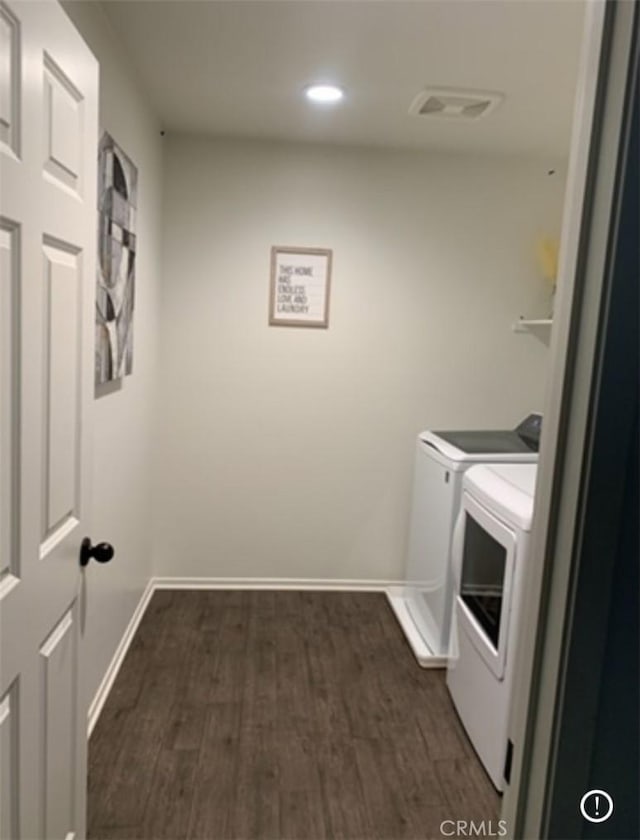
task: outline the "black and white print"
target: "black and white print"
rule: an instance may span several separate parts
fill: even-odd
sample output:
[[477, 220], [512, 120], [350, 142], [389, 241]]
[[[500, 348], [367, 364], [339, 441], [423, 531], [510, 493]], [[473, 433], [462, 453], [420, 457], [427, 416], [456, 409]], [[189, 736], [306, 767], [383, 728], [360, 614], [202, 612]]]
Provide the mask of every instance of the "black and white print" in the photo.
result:
[[110, 135], [105, 131], [99, 145], [99, 173], [98, 196], [99, 223], [96, 312], [95, 383], [99, 385], [122, 378], [132, 372], [133, 358], [133, 320], [135, 289], [137, 181], [137, 168]]

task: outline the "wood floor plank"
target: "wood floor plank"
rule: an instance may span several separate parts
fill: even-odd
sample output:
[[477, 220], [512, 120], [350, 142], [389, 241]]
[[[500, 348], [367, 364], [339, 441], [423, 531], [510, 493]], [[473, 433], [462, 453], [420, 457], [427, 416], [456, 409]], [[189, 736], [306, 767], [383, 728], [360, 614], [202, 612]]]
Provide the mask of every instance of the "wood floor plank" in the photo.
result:
[[318, 789], [320, 780], [315, 738], [309, 737], [303, 737], [290, 733], [280, 733], [276, 746], [278, 761], [278, 775], [280, 791], [291, 792], [314, 791]]
[[209, 708], [209, 717], [202, 745], [203, 750], [208, 741], [216, 742], [221, 740], [233, 742], [239, 740], [242, 723], [242, 704], [238, 702], [215, 702]]
[[129, 716], [128, 710], [120, 708], [119, 705], [108, 702], [103, 710], [93, 731], [88, 756], [87, 810], [89, 835], [94, 836], [94, 831], [98, 826], [97, 821], [103, 811], [106, 795], [113, 781], [114, 769], [120, 755], [125, 749], [124, 741], [128, 727], [125, 725]]
[[336, 738], [329, 736], [316, 743], [323, 809], [328, 836], [337, 840], [362, 840], [376, 837], [372, 817], [365, 799], [352, 738]]
[[443, 688], [442, 692], [434, 691], [430, 693], [428, 702], [421, 705], [416, 714], [417, 719], [430, 759], [434, 761], [453, 758], [471, 761], [477, 761], [470, 745], [454, 710], [450, 699]]
[[112, 767], [108, 781], [98, 801], [90, 801], [89, 824], [97, 829], [102, 830], [142, 824], [148, 798], [151, 792], [156, 762], [160, 747], [163, 731], [163, 724], [157, 717], [150, 715], [137, 717], [129, 715], [126, 725], [126, 729], [119, 755]]
[[354, 748], [358, 770], [361, 781], [364, 801], [375, 833], [371, 837], [382, 838], [415, 838], [415, 827], [411, 818], [411, 809], [405, 798], [404, 793], [388, 763], [389, 753], [393, 751], [392, 744], [379, 739], [369, 738], [355, 738]]
[[275, 652], [277, 688], [277, 703], [274, 707], [277, 717], [277, 726], [280, 731], [290, 731], [302, 735], [309, 734], [314, 728], [314, 703], [309, 671], [309, 665], [304, 637], [300, 632], [291, 632], [291, 628], [283, 622], [277, 634]]
[[442, 837], [439, 828], [442, 819], [497, 819], [500, 803], [466, 736], [451, 704], [442, 672], [422, 670], [416, 664], [384, 597], [376, 593], [158, 590], [151, 599], [89, 744], [89, 840], [188, 840], [376, 840], [425, 840]]
[[278, 840], [300, 840], [300, 838], [309, 838], [315, 840], [325, 840], [327, 836], [322, 806], [315, 791], [305, 790], [298, 790], [284, 791], [280, 790], [279, 795], [280, 825], [278, 836]]
[[456, 811], [457, 818], [471, 820], [498, 820], [498, 798], [488, 778], [478, 763], [458, 758], [438, 759], [434, 764], [434, 768], [451, 809]]
[[110, 827], [99, 826], [89, 831], [89, 836], [94, 840], [132, 840], [133, 837], [137, 840], [142, 840], [143, 836], [143, 829], [138, 825], [129, 825], [127, 826], [108, 826]]
[[166, 734], [163, 743], [163, 747], [170, 750], [182, 750], [199, 752], [201, 746], [208, 717], [209, 709], [205, 704], [197, 704], [187, 705], [180, 701], [170, 711], [167, 722]]
[[154, 648], [152, 644], [142, 636], [136, 635], [131, 644], [128, 652], [116, 678], [109, 695], [109, 704], [111, 708], [116, 707], [122, 709], [132, 708], [136, 705], [146, 677], [147, 671], [150, 666]]
[[181, 666], [184, 670], [183, 678], [176, 691], [176, 700], [188, 706], [205, 706], [210, 702], [215, 690], [216, 675], [218, 671], [220, 655], [220, 640], [217, 635], [208, 630], [198, 632], [198, 639], [192, 643], [189, 650], [185, 652]]
[[237, 763], [236, 788], [232, 806], [231, 823], [231, 837], [252, 840], [278, 840], [280, 831], [279, 770], [277, 736], [274, 730], [266, 729], [243, 728], [236, 746], [237, 752]]
[[193, 797], [195, 778], [198, 761], [198, 751], [162, 749], [157, 760], [149, 798], [147, 802], [142, 828], [142, 836], [150, 840], [184, 840], [187, 835]]
[[[252, 597], [247, 629], [247, 636], [244, 660], [244, 682], [242, 698], [242, 715], [244, 725], [253, 728], [275, 728], [278, 710], [277, 685], [277, 642], [275, 620], [275, 608], [273, 600], [256, 598], [261, 593], [251, 593]], [[264, 593], [269, 596], [275, 593]]]
[[232, 817], [232, 807], [236, 797], [238, 760], [237, 739], [228, 735], [218, 740], [206, 739], [201, 749], [196, 770], [190, 813], [186, 834], [191, 840], [203, 840], [207, 838], [233, 838]]

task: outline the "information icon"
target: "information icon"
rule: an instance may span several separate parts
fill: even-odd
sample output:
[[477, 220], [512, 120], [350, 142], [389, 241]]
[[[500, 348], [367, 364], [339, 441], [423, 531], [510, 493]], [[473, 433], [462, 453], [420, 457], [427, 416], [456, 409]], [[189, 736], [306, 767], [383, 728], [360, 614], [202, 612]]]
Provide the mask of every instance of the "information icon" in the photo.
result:
[[580, 811], [583, 817], [590, 822], [595, 823], [600, 823], [606, 821], [611, 817], [614, 807], [612, 798], [606, 791], [598, 789], [593, 789], [584, 794], [580, 802]]

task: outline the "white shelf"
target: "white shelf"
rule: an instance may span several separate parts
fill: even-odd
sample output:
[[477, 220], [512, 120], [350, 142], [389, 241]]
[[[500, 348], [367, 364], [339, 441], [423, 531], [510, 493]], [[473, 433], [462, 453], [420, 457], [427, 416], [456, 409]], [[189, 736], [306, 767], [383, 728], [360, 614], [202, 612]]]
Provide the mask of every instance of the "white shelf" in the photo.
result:
[[529, 332], [536, 329], [543, 329], [550, 328], [552, 324], [552, 318], [544, 319], [525, 319], [521, 318], [512, 325], [513, 331], [518, 333]]

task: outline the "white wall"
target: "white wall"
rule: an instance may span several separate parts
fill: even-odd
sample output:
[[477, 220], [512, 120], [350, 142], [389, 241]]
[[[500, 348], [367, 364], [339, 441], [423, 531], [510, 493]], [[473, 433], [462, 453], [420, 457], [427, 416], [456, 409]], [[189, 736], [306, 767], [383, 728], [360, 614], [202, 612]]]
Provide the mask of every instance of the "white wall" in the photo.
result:
[[[528, 412], [541, 407], [548, 350], [538, 339], [510, 331], [518, 314], [545, 315], [545, 288], [537, 274], [534, 255], [537, 234], [559, 229], [563, 178], [547, 176], [548, 162], [478, 159], [195, 139], [175, 136], [166, 145], [160, 398], [154, 544], [156, 574], [173, 575], [396, 579], [402, 574], [415, 434], [423, 428], [512, 426]], [[329, 330], [268, 327], [269, 248], [273, 245], [332, 247], [334, 264]]]
[[87, 693], [90, 701], [95, 693], [151, 574], [152, 560], [150, 532], [151, 512], [151, 465], [153, 457], [151, 434], [157, 365], [158, 312], [162, 160], [162, 143], [157, 122], [133, 81], [124, 57], [99, 3], [63, 3], [65, 9], [100, 62], [100, 130], [108, 130], [137, 165], [139, 170], [137, 231], [136, 302], [134, 329], [134, 372], [118, 387], [103, 391], [94, 403], [94, 431], [91, 535], [94, 541], [109, 540], [117, 551], [114, 559], [107, 567], [92, 563], [87, 569], [87, 617], [83, 643]]

